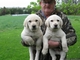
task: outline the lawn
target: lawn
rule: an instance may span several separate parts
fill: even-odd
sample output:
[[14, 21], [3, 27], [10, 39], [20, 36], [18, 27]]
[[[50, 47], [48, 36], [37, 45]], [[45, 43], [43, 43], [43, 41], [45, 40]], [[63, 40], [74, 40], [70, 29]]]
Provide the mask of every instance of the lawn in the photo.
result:
[[[29, 56], [28, 47], [26, 47], [22, 46], [21, 42], [21, 38], [20, 35], [23, 28], [23, 22], [26, 16], [16, 16], [6, 15], [4, 16], [0, 16], [0, 60], [29, 60]], [[72, 24], [76, 31], [77, 37], [78, 37], [77, 42], [76, 44], [70, 47], [69, 46], [69, 51], [67, 55], [67, 58], [72, 59], [79, 59], [80, 57], [80, 37], [79, 39], [80, 34], [79, 29], [80, 31], [80, 16], [75, 16], [71, 15], [73, 16], [69, 15], [68, 16]]]

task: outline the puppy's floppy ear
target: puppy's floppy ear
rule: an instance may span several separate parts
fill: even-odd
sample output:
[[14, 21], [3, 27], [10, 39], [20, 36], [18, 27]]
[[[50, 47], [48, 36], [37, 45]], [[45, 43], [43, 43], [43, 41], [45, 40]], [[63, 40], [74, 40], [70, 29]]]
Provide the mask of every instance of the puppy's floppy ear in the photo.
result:
[[41, 26], [43, 23], [41, 17], [40, 20], [38, 21], [40, 21], [39, 25]]
[[50, 26], [49, 21], [49, 20], [48, 18], [45, 22], [45, 24], [48, 28]]
[[23, 23], [23, 26], [26, 27], [28, 26], [26, 26], [27, 24], [27, 19], [26, 17]]
[[61, 18], [60, 21], [60, 26], [62, 29], [63, 22]]

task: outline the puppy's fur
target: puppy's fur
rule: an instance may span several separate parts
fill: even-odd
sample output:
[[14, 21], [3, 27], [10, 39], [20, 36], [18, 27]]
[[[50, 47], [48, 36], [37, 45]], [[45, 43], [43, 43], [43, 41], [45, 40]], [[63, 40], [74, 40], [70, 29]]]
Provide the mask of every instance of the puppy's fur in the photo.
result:
[[[24, 24], [24, 28], [21, 34], [21, 37], [22, 39], [25, 43], [26, 44], [32, 45], [29, 47], [30, 59], [31, 60], [38, 60], [39, 58], [39, 54], [41, 47], [42, 40], [43, 34], [41, 30], [41, 27], [40, 26], [42, 25], [42, 21], [40, 17], [39, 16], [35, 14], [30, 14], [32, 15], [27, 16], [25, 20], [24, 21], [23, 26]], [[34, 57], [33, 49], [34, 50], [35, 50], [36, 48], [36, 53]], [[34, 47], [34, 45], [35, 45], [35, 46]]]
[[64, 60], [66, 53], [68, 50], [67, 43], [66, 34], [62, 31], [61, 26], [62, 28], [63, 22], [62, 20], [59, 16], [55, 15], [50, 15], [52, 16], [48, 17], [45, 23], [47, 26], [46, 32], [45, 33], [43, 37], [43, 48], [42, 52], [44, 55], [48, 52], [48, 48], [49, 48], [48, 45], [48, 40], [59, 41], [59, 43], [61, 39], [62, 47], [62, 51], [56, 51], [53, 49], [49, 49], [49, 51], [51, 55], [52, 59], [52, 60], [56, 60], [56, 58], [55, 54], [60, 54], [61, 58], [60, 56], [60, 60]]

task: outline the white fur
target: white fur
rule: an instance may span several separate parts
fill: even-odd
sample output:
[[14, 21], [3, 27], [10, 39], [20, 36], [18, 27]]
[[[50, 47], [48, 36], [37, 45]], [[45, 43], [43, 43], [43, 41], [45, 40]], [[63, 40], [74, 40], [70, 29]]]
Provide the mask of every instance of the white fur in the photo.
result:
[[45, 33], [43, 37], [43, 48], [42, 52], [44, 55], [48, 52], [48, 48], [49, 48], [48, 45], [48, 40], [50, 40], [59, 41], [59, 43], [61, 39], [62, 45], [63, 50], [61, 51], [54, 51], [54, 49], [49, 49], [49, 51], [51, 55], [52, 59], [52, 60], [56, 60], [56, 58], [55, 54], [60, 54], [61, 55], [60, 60], [64, 60], [66, 53], [68, 50], [67, 43], [66, 34], [62, 31], [61, 26], [62, 28], [63, 22], [62, 20], [59, 16], [55, 15], [50, 15], [52, 16], [48, 17], [45, 23], [47, 26], [46, 32]]
[[[25, 18], [27, 19], [25, 19], [23, 24], [24, 26], [24, 28], [21, 34], [21, 37], [23, 41], [27, 44], [31, 45], [29, 48], [30, 58], [30, 60], [38, 60], [39, 59], [39, 55], [41, 47], [42, 40], [43, 36], [43, 34], [41, 30], [42, 21], [40, 17], [38, 15], [34, 14], [30, 14], [30, 15]], [[36, 54], [34, 58], [33, 50], [36, 48]], [[36, 45], [36, 47], [33, 46], [34, 45]]]

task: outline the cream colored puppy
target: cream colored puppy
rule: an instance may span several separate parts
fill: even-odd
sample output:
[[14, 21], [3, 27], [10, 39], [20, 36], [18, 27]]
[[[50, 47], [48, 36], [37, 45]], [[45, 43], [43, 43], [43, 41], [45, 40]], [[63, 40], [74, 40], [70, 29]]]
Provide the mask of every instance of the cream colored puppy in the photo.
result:
[[[26, 44], [32, 45], [29, 47], [30, 59], [31, 60], [38, 60], [39, 59], [39, 55], [41, 47], [42, 40], [43, 34], [41, 30], [42, 21], [40, 17], [38, 15], [34, 14], [30, 14], [30, 15], [25, 18], [27, 19], [25, 19], [23, 24], [24, 26], [24, 28], [21, 34], [22, 41], [23, 40], [25, 43]], [[34, 50], [36, 49], [36, 55], [34, 57], [33, 50]], [[34, 45], [35, 45], [35, 46], [34, 47]]]
[[51, 55], [52, 59], [52, 60], [56, 60], [56, 58], [55, 54], [60, 54], [61, 55], [60, 60], [64, 60], [66, 53], [68, 50], [67, 43], [66, 34], [62, 31], [61, 26], [62, 28], [63, 22], [62, 20], [59, 16], [55, 15], [50, 15], [52, 16], [48, 17], [45, 23], [47, 26], [46, 32], [45, 33], [43, 37], [43, 48], [42, 52], [44, 55], [48, 52], [48, 48], [49, 48], [48, 45], [48, 40], [60, 41], [59, 42], [61, 41], [62, 45], [62, 49], [64, 50], [61, 51], [57, 51], [56, 49], [56, 51], [53, 49], [49, 49], [49, 51]]

